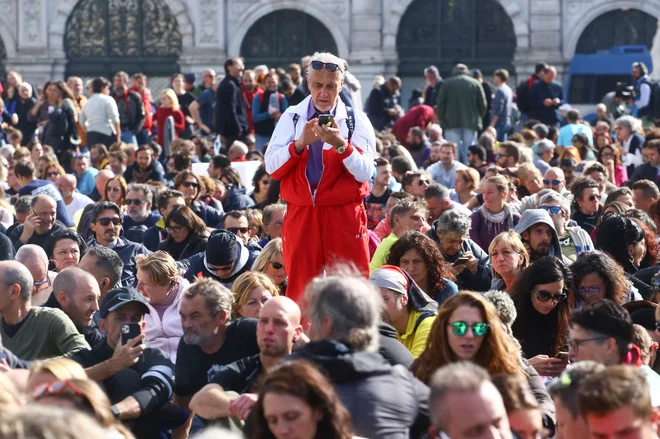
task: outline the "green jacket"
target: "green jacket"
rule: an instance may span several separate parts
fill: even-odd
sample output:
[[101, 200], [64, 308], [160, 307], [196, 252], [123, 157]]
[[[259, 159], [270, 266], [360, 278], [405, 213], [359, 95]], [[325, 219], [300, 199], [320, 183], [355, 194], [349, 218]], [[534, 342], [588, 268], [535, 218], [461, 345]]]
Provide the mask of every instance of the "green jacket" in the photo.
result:
[[486, 102], [486, 98], [481, 84], [466, 73], [458, 73], [446, 80], [440, 89], [437, 102], [436, 111], [443, 129], [469, 129], [473, 131], [478, 131], [482, 130], [482, 120], [487, 111]]

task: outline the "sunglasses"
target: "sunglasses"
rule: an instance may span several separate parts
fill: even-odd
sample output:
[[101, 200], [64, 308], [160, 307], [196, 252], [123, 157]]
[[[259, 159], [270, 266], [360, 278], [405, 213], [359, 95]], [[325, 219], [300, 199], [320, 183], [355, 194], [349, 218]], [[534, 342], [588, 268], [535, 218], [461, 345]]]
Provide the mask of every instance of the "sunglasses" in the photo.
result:
[[554, 215], [560, 214], [563, 210], [561, 207], [557, 206], [540, 206], [540, 209], [544, 210]]
[[195, 188], [195, 189], [199, 188], [199, 184], [195, 182], [192, 182], [186, 181], [182, 183], [183, 187], [188, 188]]
[[143, 201], [139, 199], [126, 199], [125, 202], [126, 205], [129, 206], [132, 204], [134, 204], [139, 207], [142, 203]]
[[420, 179], [418, 182], [418, 184], [420, 187], [426, 184], [427, 186], [429, 183], [429, 181], [425, 179]]
[[592, 195], [588, 197], [588, 201], [591, 201], [592, 202], [598, 199], [599, 197], [595, 195]]
[[543, 182], [546, 185], [558, 185], [562, 183], [564, 181], [562, 180], [550, 180], [544, 179]]
[[560, 294], [553, 295], [546, 291], [542, 290], [539, 290], [535, 291], [537, 298], [540, 302], [547, 302], [552, 300], [553, 301], [557, 303], [559, 303], [567, 299], [567, 294], [562, 293]]
[[499, 153], [497, 154], [497, 158], [508, 157], [508, 155]]
[[111, 223], [115, 226], [120, 225], [122, 222], [121, 218], [113, 217], [115, 218], [101, 218], [97, 221], [100, 225], [105, 227], [106, 226], [110, 225]]
[[60, 174], [60, 173], [56, 171], [54, 172], [50, 172], [46, 174], [48, 178], [49, 177], [53, 177], [61, 175]]
[[229, 264], [231, 265], [217, 267], [213, 266], [209, 267], [214, 271], [220, 271], [225, 272], [229, 271], [233, 269], [233, 264]]
[[236, 234], [240, 232], [242, 234], [247, 234], [249, 230], [249, 228], [247, 227], [230, 227], [226, 229], [233, 234]]
[[[457, 336], [461, 337], [466, 335], [467, 331], [470, 326], [467, 322], [463, 321], [458, 321], [449, 325], [452, 327], [452, 332]], [[478, 337], [484, 337], [488, 331], [488, 324], [483, 322], [478, 322], [471, 325], [473, 334]]]
[[342, 72], [341, 68], [337, 64], [333, 63], [325, 63], [321, 61], [313, 61], [312, 60], [311, 65], [314, 70], [322, 70], [324, 66], [328, 72], [334, 72], [338, 70]]
[[272, 261], [270, 263], [274, 269], [279, 270], [284, 268], [284, 265], [278, 262]]
[[74, 392], [77, 396], [81, 397], [86, 400], [88, 400], [83, 393], [72, 383], [68, 380], [63, 380], [61, 381], [57, 381], [50, 383], [45, 383], [40, 385], [36, 387], [32, 393], [32, 398], [36, 400], [43, 396], [48, 395], [54, 396], [63, 393], [67, 388]]
[[75, 159], [82, 158], [87, 158], [87, 154], [85, 153], [77, 153], [73, 155]]

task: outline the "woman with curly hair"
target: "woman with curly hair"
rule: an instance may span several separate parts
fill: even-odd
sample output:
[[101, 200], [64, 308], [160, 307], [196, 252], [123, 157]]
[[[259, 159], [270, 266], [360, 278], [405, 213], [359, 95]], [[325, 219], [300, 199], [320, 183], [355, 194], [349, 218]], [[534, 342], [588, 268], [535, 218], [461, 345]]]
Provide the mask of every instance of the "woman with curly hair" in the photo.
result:
[[462, 361], [471, 361], [486, 369], [492, 375], [503, 373], [519, 377], [529, 383], [538, 402], [543, 408], [545, 424], [547, 428], [554, 428], [555, 413], [553, 404], [540, 377], [533, 368], [522, 360], [514, 339], [507, 333], [494, 306], [480, 294], [471, 292], [463, 292], [448, 299], [439, 310], [427, 339], [425, 350], [413, 364], [411, 369], [417, 378], [427, 384], [438, 369], [450, 363]]
[[331, 384], [315, 366], [303, 361], [283, 363], [268, 372], [261, 383], [259, 397], [252, 410], [253, 428], [249, 438], [254, 439], [282, 439], [293, 437], [304, 439], [350, 439], [354, 436], [350, 414], [342, 403]]
[[622, 304], [632, 300], [641, 300], [641, 297], [629, 296], [628, 292], [629, 288], [624, 271], [608, 254], [599, 251], [581, 253], [570, 267], [574, 277], [577, 305], [578, 309], [583, 305], [589, 305], [605, 299], [611, 300], [618, 304]]
[[417, 231], [404, 233], [391, 248], [386, 264], [398, 266], [408, 273], [422, 290], [440, 304], [458, 292], [458, 287], [453, 281], [455, 277], [450, 265], [445, 261], [439, 248], [431, 238]]
[[651, 230], [649, 226], [639, 219], [635, 218], [632, 218], [641, 228], [644, 233], [644, 240], [646, 248], [646, 252], [639, 264], [639, 268], [642, 269], [656, 266], [660, 257], [660, 246], [656, 239], [655, 233]]
[[575, 301], [573, 291], [572, 274], [562, 261], [554, 257], [547, 256], [539, 259], [522, 272], [509, 291], [515, 303], [518, 317], [512, 327], [514, 336], [519, 340], [525, 357], [540, 374], [546, 376], [558, 376], [566, 365], [564, 361], [554, 357], [561, 351], [566, 351], [569, 327], [570, 310], [574, 308]]

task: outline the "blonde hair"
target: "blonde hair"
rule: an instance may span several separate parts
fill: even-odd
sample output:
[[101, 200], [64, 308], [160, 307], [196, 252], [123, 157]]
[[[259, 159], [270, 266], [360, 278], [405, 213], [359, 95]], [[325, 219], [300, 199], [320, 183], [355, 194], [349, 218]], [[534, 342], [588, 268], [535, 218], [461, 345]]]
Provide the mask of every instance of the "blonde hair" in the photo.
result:
[[520, 181], [523, 182], [527, 180], [531, 175], [541, 175], [540, 171], [531, 163], [521, 163], [518, 167], [517, 175]]
[[139, 270], [143, 270], [150, 282], [157, 285], [172, 285], [176, 282], [179, 272], [176, 262], [170, 254], [161, 250], [148, 255], [137, 255], [135, 258], [136, 265]]
[[490, 177], [485, 180], [485, 183], [489, 183], [495, 185], [497, 189], [501, 194], [509, 191], [509, 180], [505, 176], [501, 175], [495, 175], [497, 176]]
[[87, 375], [82, 366], [78, 363], [72, 360], [65, 358], [55, 358], [33, 364], [29, 370], [29, 378], [36, 374], [45, 372], [53, 375], [58, 380], [87, 379]]
[[[488, 248], [489, 257], [492, 259], [492, 253], [496, 246], [502, 243], [508, 244], [516, 252], [523, 257], [523, 264], [518, 268], [521, 271], [528, 267], [530, 262], [530, 258], [528, 253], [518, 234], [512, 230], [508, 230], [497, 235], [492, 241]], [[500, 278], [502, 277], [493, 269], [493, 277]]]
[[21, 401], [18, 389], [16, 387], [9, 377], [4, 373], [0, 373], [0, 413], [12, 413], [18, 411], [21, 406]]
[[456, 170], [456, 177], [462, 176], [462, 177], [466, 182], [471, 184], [471, 190], [475, 190], [478, 186], [480, 181], [480, 177], [478, 172], [476, 169], [469, 167]]
[[257, 258], [254, 263], [252, 267], [252, 272], [258, 272], [265, 273], [267, 265], [274, 259], [277, 254], [283, 252], [282, 239], [278, 237], [269, 241]]
[[92, 418], [75, 410], [64, 410], [43, 405], [32, 404], [15, 413], [0, 413], [0, 436], [4, 439], [50, 439], [54, 438], [63, 439], [78, 439], [101, 438], [106, 437], [107, 432]]
[[172, 104], [172, 109], [175, 110], [179, 110], [180, 108], [178, 98], [175, 92], [172, 88], [168, 88], [163, 90], [160, 92], [161, 101], [163, 96], [167, 96], [170, 100]]
[[251, 294], [256, 288], [261, 287], [265, 289], [273, 296], [278, 296], [279, 294], [278, 288], [268, 276], [260, 272], [246, 272], [238, 277], [233, 284], [232, 289], [234, 300], [232, 308], [232, 312], [235, 318], [240, 318], [241, 316], [239, 312], [240, 308], [246, 304]]

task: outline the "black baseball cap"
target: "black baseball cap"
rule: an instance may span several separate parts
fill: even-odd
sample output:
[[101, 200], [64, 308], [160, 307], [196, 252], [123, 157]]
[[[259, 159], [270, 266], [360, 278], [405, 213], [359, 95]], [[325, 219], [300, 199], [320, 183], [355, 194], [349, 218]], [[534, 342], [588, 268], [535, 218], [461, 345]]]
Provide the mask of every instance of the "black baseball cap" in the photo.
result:
[[145, 313], [150, 313], [150, 308], [146, 305], [150, 302], [134, 288], [130, 287], [122, 287], [111, 290], [107, 293], [102, 302], [99, 311], [100, 318], [106, 318], [110, 312], [115, 311], [125, 305], [132, 303], [139, 303]]

